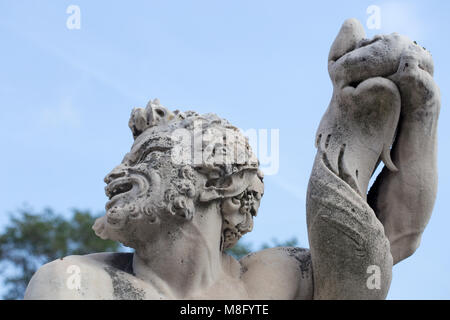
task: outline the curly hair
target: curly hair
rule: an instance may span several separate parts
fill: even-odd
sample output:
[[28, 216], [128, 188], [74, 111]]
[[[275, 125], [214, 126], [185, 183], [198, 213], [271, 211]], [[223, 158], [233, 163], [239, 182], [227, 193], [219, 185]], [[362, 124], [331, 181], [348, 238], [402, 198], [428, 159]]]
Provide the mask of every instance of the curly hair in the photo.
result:
[[[200, 142], [192, 148], [191, 144], [180, 158], [188, 161], [179, 162], [178, 173], [171, 181], [171, 186], [166, 190], [164, 195], [167, 211], [174, 215], [190, 220], [195, 213], [195, 204], [218, 201], [220, 206], [223, 220], [222, 233], [222, 250], [230, 248], [236, 243], [241, 236], [253, 229], [253, 218], [256, 214], [263, 192], [263, 175], [259, 169], [259, 163], [252, 151], [247, 138], [240, 131], [226, 120], [211, 113], [200, 115], [192, 111], [183, 112], [177, 111], [171, 112], [163, 106], [156, 99], [149, 102], [145, 110], [141, 108], [133, 109], [129, 122], [129, 126], [135, 139], [143, 132], [150, 129], [169, 135], [174, 140], [187, 137], [189, 141], [195, 141]], [[243, 215], [243, 222], [234, 224], [227, 218], [223, 208], [223, 203], [230, 200], [235, 204], [238, 212]], [[205, 183], [200, 190], [196, 190], [197, 181], [196, 173], [205, 177]], [[195, 154], [198, 150], [201, 161], [195, 161]]]

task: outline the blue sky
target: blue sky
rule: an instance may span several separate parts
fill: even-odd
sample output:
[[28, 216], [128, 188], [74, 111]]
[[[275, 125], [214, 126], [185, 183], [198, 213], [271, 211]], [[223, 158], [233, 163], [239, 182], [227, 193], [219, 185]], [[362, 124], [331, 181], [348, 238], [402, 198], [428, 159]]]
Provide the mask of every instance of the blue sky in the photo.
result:
[[[441, 89], [442, 103], [439, 131], [439, 191], [433, 215], [416, 254], [394, 267], [393, 281], [388, 299], [450, 299], [450, 263], [448, 230], [450, 223], [446, 200], [450, 189], [450, 145], [450, 117], [447, 105], [450, 89], [447, 33], [450, 29], [450, 2], [438, 1], [190, 1], [34, 1], [0, 0], [0, 37], [1, 41], [0, 78], [0, 164], [4, 174], [0, 188], [0, 228], [7, 223], [9, 213], [26, 204], [38, 210], [48, 205], [66, 215], [73, 207], [101, 212], [105, 202], [103, 177], [118, 163], [131, 146], [132, 137], [127, 124], [132, 107], [144, 107], [149, 99], [157, 97], [166, 107], [217, 113], [242, 129], [279, 129], [279, 172], [265, 177], [265, 193], [253, 232], [244, 237], [255, 248], [275, 237], [281, 241], [297, 236], [301, 246], [308, 246], [305, 217], [305, 192], [315, 152], [314, 133], [330, 99], [332, 87], [327, 74], [328, 50], [343, 21], [350, 17], [358, 18], [365, 25], [369, 16], [365, 11], [371, 4], [381, 7], [381, 30], [366, 30], [369, 37], [379, 33], [399, 32], [418, 42], [432, 52], [435, 64], [435, 79]], [[81, 11], [81, 28], [72, 30], [66, 28], [67, 6], [78, 5]]]

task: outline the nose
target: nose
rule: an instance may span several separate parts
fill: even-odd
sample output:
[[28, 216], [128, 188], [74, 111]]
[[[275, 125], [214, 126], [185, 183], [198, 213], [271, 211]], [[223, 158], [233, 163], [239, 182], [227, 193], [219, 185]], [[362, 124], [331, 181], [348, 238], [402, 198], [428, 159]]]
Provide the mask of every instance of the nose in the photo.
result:
[[122, 165], [118, 165], [120, 166], [116, 166], [110, 173], [105, 176], [104, 181], [107, 185], [108, 184], [113, 180], [123, 176], [125, 176], [126, 172], [124, 166]]

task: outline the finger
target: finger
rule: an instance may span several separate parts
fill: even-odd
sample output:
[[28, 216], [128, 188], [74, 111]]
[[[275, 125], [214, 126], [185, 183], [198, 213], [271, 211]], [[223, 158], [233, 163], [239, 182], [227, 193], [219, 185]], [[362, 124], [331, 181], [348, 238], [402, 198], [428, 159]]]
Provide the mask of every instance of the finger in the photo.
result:
[[427, 72], [432, 76], [433, 76], [434, 70], [434, 65], [432, 57], [430, 52], [428, 51], [423, 47], [419, 45], [418, 45], [416, 41], [414, 41], [414, 42], [410, 44], [407, 50], [404, 54], [404, 56], [408, 56], [413, 57], [417, 60], [419, 68], [426, 71]]
[[399, 171], [391, 159], [390, 148], [394, 140], [396, 130], [398, 123], [399, 116], [401, 108], [401, 97], [398, 89], [393, 81], [379, 77], [366, 80], [354, 91], [354, 98], [358, 101], [364, 101], [361, 105], [368, 106], [376, 106], [381, 115], [379, 120], [382, 120], [378, 123], [372, 119], [371, 124], [373, 126], [379, 126], [378, 131], [383, 131], [383, 146], [380, 158], [389, 170], [394, 171]]
[[[394, 140], [395, 131], [397, 127], [399, 116], [401, 109], [401, 100], [399, 90], [392, 80], [381, 77], [375, 77], [363, 81], [356, 89], [351, 87], [345, 87], [342, 91], [341, 99], [347, 99], [345, 104], [356, 106], [352, 114], [356, 123], [365, 123], [363, 134], [367, 135], [366, 140], [373, 150], [378, 150], [381, 152], [380, 157], [388, 169], [392, 171], [398, 171], [390, 156], [390, 148]], [[379, 147], [375, 147], [379, 143]]]
[[440, 104], [440, 96], [439, 89], [429, 71], [425, 69], [424, 64], [416, 56], [406, 55], [401, 58], [401, 60], [397, 72], [393, 75], [389, 77], [399, 88], [402, 96], [402, 114], [407, 114], [422, 109], [429, 112], [435, 110]]
[[431, 54], [426, 49], [421, 47], [415, 42], [409, 45], [407, 49], [403, 53], [400, 59], [399, 65], [395, 75], [392, 76], [398, 79], [405, 77], [412, 77], [417, 73], [421, 73], [417, 70], [420, 69], [428, 73], [431, 78], [434, 72], [434, 65]]
[[338, 87], [342, 88], [352, 83], [358, 83], [366, 79], [374, 77], [391, 75], [396, 72], [399, 64], [402, 53], [412, 42], [406, 37], [394, 34], [383, 36], [378, 36], [376, 41], [347, 53], [336, 61], [335, 63], [329, 64], [329, 73], [332, 80]]
[[358, 43], [365, 38], [365, 32], [363, 27], [361, 23], [356, 19], [352, 18], [346, 20], [343, 24], [330, 49], [328, 60], [331, 61], [336, 61], [341, 57], [348, 52], [355, 49]]

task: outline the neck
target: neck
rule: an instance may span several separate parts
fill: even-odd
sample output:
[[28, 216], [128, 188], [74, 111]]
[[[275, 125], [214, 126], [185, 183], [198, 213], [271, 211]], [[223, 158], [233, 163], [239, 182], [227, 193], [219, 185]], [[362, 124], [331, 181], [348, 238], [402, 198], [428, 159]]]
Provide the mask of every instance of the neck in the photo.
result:
[[214, 203], [205, 208], [197, 208], [192, 220], [179, 223], [162, 222], [159, 226], [157, 239], [153, 239], [137, 247], [133, 259], [133, 271], [137, 277], [153, 285], [161, 294], [167, 298], [180, 299], [196, 292], [202, 291], [217, 281], [222, 272], [222, 254], [220, 248], [220, 242], [222, 223], [221, 215]]

